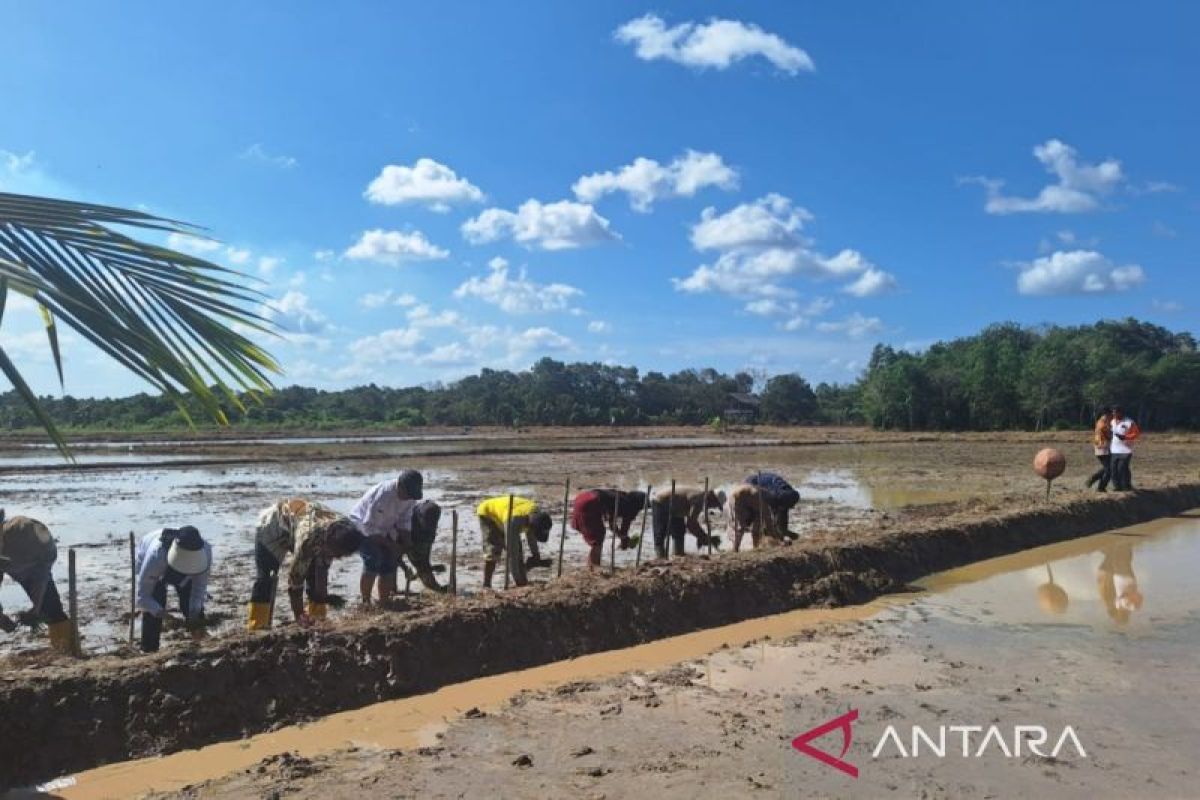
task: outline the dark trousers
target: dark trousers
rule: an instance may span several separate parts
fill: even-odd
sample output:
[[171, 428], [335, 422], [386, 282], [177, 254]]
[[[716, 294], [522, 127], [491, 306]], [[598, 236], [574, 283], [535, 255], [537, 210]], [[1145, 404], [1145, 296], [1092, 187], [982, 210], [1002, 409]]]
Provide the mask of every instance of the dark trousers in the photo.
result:
[[667, 546], [669, 535], [673, 545], [672, 552], [679, 554], [684, 552], [686, 521], [683, 517], [671, 516], [668, 501], [657, 501], [652, 504], [652, 522], [656, 557], [665, 558], [668, 554]]
[[[13, 576], [14, 580], [22, 587], [32, 604], [32, 610], [44, 623], [51, 624], [64, 621], [68, 619], [55, 584], [53, 578], [47, 575], [37, 577], [31, 576], [19, 577]], [[4, 573], [0, 572], [0, 582], [4, 581]]]
[[765, 492], [765, 501], [774, 519], [777, 529], [781, 535], [788, 532], [788, 519], [790, 511], [799, 503], [800, 496], [797, 490], [790, 489], [782, 492]]
[[1111, 454], [1110, 467], [1114, 488], [1119, 491], [1127, 491], [1132, 490], [1131, 462], [1132, 454]]
[[1090, 486], [1098, 482], [1098, 491], [1105, 492], [1112, 477], [1111, 466], [1111, 454], [1102, 454], [1095, 456], [1101, 467], [1088, 478], [1087, 485]]
[[[175, 582], [168, 578], [164, 578], [158, 582], [151, 596], [165, 609], [167, 600], [167, 585], [175, 586], [179, 601], [180, 612], [187, 618], [189, 612], [191, 587], [182, 581]], [[144, 652], [158, 652], [163, 621], [160, 617], [143, 612], [141, 630], [141, 647]]]
[[[256, 577], [252, 588], [251, 601], [257, 603], [274, 603], [277, 584], [277, 578], [282, 563], [262, 544], [256, 543], [255, 551]], [[318, 562], [314, 559], [305, 578], [305, 586], [309, 600], [318, 603], [324, 603], [328, 601], [327, 593], [319, 590], [316, 571]]]

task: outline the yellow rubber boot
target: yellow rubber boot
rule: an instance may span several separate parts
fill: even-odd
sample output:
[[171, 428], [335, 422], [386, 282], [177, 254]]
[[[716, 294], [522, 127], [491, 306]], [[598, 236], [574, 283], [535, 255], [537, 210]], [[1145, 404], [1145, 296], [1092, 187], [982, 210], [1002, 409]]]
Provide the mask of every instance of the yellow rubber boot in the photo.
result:
[[312, 620], [326, 620], [328, 607], [326, 603], [318, 603], [310, 600], [306, 605], [306, 613]]
[[254, 631], [261, 630], [268, 630], [271, 626], [271, 605], [268, 603], [250, 602], [249, 607], [248, 630]]
[[73, 655], [73, 632], [71, 620], [64, 620], [59, 622], [51, 623], [48, 626], [48, 630], [51, 648], [57, 652], [66, 655]]

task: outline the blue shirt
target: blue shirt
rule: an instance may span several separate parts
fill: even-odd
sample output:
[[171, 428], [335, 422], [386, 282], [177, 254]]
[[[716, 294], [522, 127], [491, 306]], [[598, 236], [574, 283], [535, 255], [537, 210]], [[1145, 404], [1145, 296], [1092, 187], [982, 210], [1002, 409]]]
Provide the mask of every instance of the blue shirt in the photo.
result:
[[762, 472], [749, 476], [745, 482], [753, 486], [758, 487], [774, 494], [779, 494], [791, 491], [794, 491], [794, 487], [781, 476], [775, 473], [769, 472]]

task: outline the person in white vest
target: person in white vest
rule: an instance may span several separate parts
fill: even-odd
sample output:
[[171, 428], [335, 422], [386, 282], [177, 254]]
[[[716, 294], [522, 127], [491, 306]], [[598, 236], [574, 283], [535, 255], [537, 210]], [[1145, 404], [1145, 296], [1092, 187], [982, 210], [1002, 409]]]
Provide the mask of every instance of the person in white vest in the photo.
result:
[[1111, 410], [1110, 468], [1114, 489], [1118, 491], [1132, 491], [1131, 461], [1133, 453], [1133, 444], [1140, 435], [1140, 428], [1132, 418], [1125, 416], [1120, 406], [1114, 406]]

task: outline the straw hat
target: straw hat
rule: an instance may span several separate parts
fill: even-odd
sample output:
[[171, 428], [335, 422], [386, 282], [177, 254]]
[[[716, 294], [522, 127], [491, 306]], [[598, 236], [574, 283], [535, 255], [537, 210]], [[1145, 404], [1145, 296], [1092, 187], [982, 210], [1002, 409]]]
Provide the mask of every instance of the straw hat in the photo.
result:
[[210, 557], [196, 528], [187, 526], [177, 530], [167, 554], [167, 562], [170, 567], [181, 574], [189, 576], [198, 575], [208, 571], [210, 564]]

